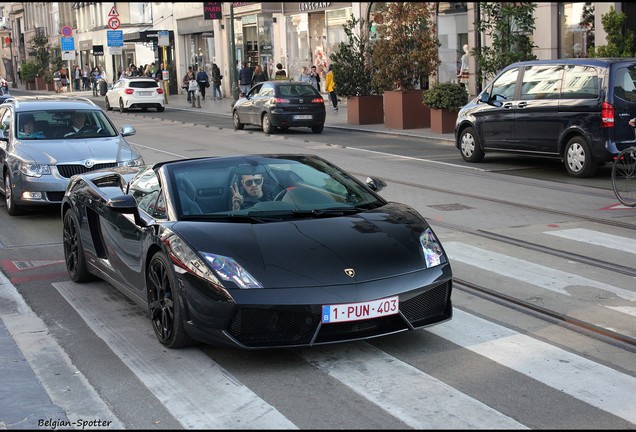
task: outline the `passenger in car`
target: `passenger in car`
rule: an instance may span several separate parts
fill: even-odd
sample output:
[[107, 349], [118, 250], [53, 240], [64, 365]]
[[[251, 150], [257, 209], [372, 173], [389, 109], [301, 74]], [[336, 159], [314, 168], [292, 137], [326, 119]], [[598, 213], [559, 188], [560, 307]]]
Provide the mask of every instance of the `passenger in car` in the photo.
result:
[[33, 115], [29, 114], [23, 114], [18, 118], [20, 118], [21, 128], [18, 134], [18, 138], [45, 138], [44, 132], [40, 130], [35, 131], [35, 126], [36, 124]]

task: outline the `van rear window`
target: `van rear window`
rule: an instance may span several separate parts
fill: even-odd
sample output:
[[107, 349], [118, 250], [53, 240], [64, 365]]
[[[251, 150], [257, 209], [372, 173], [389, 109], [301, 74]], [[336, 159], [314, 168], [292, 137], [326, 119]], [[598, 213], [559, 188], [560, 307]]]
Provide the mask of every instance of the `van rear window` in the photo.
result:
[[563, 82], [562, 98], [573, 99], [594, 99], [599, 97], [599, 80], [596, 68], [589, 66], [574, 65], [566, 67]]

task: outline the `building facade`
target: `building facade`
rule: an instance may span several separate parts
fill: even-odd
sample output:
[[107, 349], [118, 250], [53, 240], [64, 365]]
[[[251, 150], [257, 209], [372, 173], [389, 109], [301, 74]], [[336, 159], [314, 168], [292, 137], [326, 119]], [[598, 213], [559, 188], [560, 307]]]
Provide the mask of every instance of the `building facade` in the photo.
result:
[[[213, 62], [218, 65], [224, 78], [222, 86], [225, 95], [230, 94], [232, 77], [244, 60], [252, 67], [259, 63], [271, 77], [277, 62], [282, 65], [289, 77], [296, 77], [303, 66], [315, 65], [324, 74], [329, 63], [329, 56], [346, 37], [342, 25], [352, 16], [373, 21], [373, 14], [385, 3], [375, 2], [197, 2], [178, 3], [164, 2], [72, 2], [17, 3], [0, 3], [0, 51], [3, 61], [0, 65], [0, 74], [11, 80], [20, 64], [29, 59], [29, 41], [38, 32], [48, 35], [53, 54], [61, 54], [70, 69], [75, 65], [102, 68], [110, 83], [131, 64], [140, 65], [165, 63], [170, 72], [170, 93], [179, 92], [181, 79], [190, 65], [210, 72]], [[636, 7], [624, 2], [537, 2], [535, 13], [535, 30], [532, 36], [536, 56], [541, 59], [585, 56], [590, 43], [605, 44], [605, 37], [600, 18], [612, 8], [626, 13], [629, 29], [636, 29]], [[474, 47], [487, 44], [486, 36], [475, 33], [474, 23], [480, 11], [479, 2], [436, 2], [440, 64], [435, 80], [445, 82], [457, 81], [464, 46]], [[471, 72], [469, 83], [470, 94], [475, 94], [480, 87]], [[469, 58], [469, 70], [474, 72], [476, 65], [473, 58]], [[69, 50], [69, 36], [74, 40]], [[62, 33], [70, 28], [71, 36]]]

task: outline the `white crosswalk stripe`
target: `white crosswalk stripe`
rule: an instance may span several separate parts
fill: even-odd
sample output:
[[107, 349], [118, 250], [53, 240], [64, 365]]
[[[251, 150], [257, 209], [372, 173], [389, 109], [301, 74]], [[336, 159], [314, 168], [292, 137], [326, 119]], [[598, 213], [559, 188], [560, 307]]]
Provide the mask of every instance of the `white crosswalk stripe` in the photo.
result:
[[559, 348], [456, 309], [453, 320], [428, 330], [433, 333], [481, 355], [528, 376], [545, 384], [631, 422], [636, 422], [636, 378], [630, 376], [568, 352]]
[[546, 234], [576, 241], [613, 249], [633, 254], [636, 254], [636, 240], [597, 231], [581, 228], [575, 228], [571, 229], [567, 229], [550, 231], [543, 232]]
[[610, 292], [627, 300], [636, 301], [636, 293], [625, 289], [570, 273], [534, 263], [460, 242], [449, 241], [444, 243], [444, 248], [451, 261], [455, 260], [517, 280], [527, 282], [551, 291], [568, 296], [570, 295], [565, 287], [587, 286]]
[[[348, 344], [344, 347], [329, 347], [307, 350], [303, 354], [306, 360], [370, 400], [404, 422], [416, 429], [525, 429], [525, 426], [409, 365], [363, 342], [355, 344]], [[426, 389], [416, 392], [412, 389]]]
[[197, 348], [178, 350], [166, 350], [156, 339], [152, 333], [149, 321], [141, 315], [139, 306], [129, 303], [121, 297], [121, 301], [104, 301], [102, 293], [113, 288], [104, 283], [86, 284], [81, 285], [70, 282], [60, 282], [53, 285], [77, 311], [91, 328], [145, 384], [185, 428], [224, 429], [296, 429], [295, 425], [233, 377]]

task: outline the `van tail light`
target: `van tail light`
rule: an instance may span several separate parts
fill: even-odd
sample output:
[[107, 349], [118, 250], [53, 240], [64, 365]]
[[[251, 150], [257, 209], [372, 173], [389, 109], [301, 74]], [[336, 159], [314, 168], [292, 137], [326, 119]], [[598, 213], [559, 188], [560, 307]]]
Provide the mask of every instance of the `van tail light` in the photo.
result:
[[614, 123], [615, 121], [614, 117], [615, 115], [615, 111], [614, 106], [604, 101], [601, 108], [601, 127], [606, 128], [614, 127]]
[[271, 104], [284, 103], [290, 103], [290, 100], [288, 99], [280, 98], [276, 97], [272, 97], [270, 101]]
[[164, 92], [165, 91], [161, 88], [157, 88], [156, 90], [158, 94], [163, 94]]
[[134, 89], [131, 88], [127, 88], [124, 90], [125, 94], [126, 94], [130, 95], [134, 93]]

